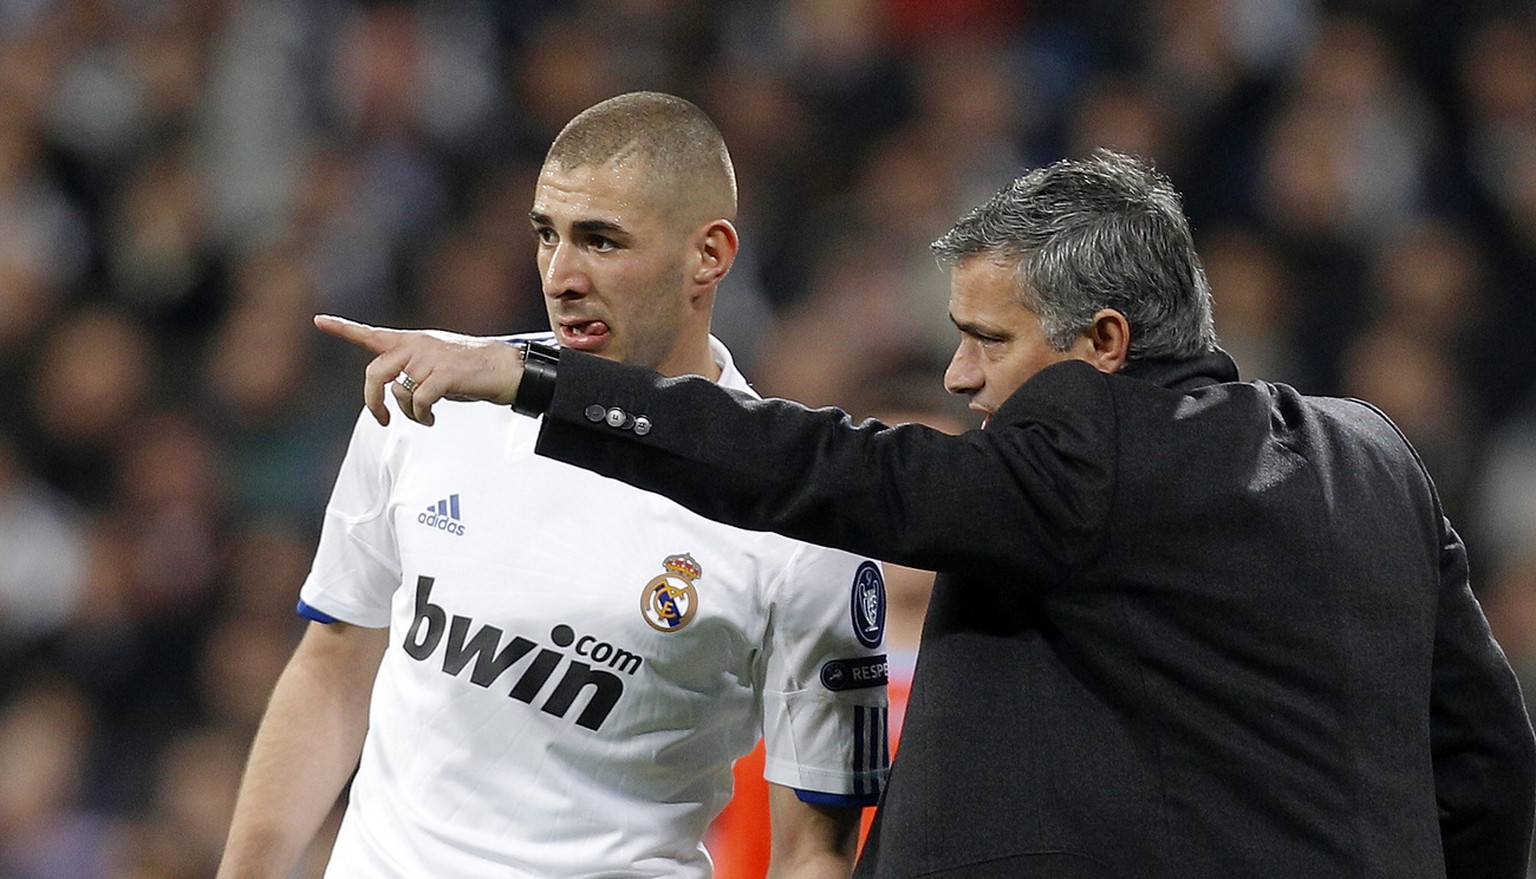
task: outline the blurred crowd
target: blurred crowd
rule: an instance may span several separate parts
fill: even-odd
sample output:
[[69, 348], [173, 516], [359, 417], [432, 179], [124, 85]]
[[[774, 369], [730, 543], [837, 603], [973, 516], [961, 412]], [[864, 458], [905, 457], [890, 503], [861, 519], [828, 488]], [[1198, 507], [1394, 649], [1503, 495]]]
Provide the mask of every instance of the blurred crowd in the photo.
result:
[[1183, 192], [1215, 294], [1218, 335], [1246, 374], [1375, 401], [1416, 443], [1471, 551], [1475, 583], [1500, 639], [1529, 686], [1536, 683], [1536, 200], [1536, 8], [1527, 0], [1144, 0], [541, 0], [0, 0], [0, 597], [0, 879], [189, 879], [213, 874], [244, 756], [267, 695], [302, 627], [293, 609], [335, 469], [359, 407], [363, 355], [315, 333], [308, 318], [318, 310], [375, 322], [497, 334], [545, 326], [526, 213], [545, 146], [570, 116], [602, 98], [643, 87], [691, 98], [717, 119], [733, 152], [740, 184], [742, 253], [718, 303], [717, 328], [762, 392], [865, 413], [897, 409], [969, 416], [938, 385], [954, 339], [945, 316], [947, 282], [925, 248], [964, 211], [1025, 168], [1107, 145], [1151, 159]]

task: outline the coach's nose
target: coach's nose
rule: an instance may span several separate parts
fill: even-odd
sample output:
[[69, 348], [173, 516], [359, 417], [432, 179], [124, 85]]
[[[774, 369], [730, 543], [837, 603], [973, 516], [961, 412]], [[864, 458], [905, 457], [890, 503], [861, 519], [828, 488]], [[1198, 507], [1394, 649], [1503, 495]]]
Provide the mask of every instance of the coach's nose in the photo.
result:
[[944, 387], [948, 392], [956, 394], [973, 395], [981, 390], [985, 383], [985, 378], [980, 365], [979, 352], [973, 340], [962, 337], [944, 373]]

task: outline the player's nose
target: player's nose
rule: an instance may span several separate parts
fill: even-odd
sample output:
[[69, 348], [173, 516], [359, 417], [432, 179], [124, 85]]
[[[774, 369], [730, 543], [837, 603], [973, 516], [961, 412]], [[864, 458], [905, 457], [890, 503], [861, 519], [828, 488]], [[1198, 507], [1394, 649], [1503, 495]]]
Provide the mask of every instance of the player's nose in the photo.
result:
[[551, 298], [572, 298], [586, 295], [591, 290], [591, 281], [581, 264], [580, 259], [574, 248], [562, 241], [549, 250], [542, 274], [541, 282], [543, 294]]

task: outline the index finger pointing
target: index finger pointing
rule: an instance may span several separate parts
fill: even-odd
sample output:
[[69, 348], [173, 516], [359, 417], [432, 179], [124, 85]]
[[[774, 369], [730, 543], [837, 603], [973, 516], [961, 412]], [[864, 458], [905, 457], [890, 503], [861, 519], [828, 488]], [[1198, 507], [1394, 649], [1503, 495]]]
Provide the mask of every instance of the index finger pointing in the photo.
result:
[[332, 315], [318, 314], [313, 320], [315, 326], [322, 331], [365, 348], [376, 354], [383, 353], [389, 349], [387, 335], [392, 331]]

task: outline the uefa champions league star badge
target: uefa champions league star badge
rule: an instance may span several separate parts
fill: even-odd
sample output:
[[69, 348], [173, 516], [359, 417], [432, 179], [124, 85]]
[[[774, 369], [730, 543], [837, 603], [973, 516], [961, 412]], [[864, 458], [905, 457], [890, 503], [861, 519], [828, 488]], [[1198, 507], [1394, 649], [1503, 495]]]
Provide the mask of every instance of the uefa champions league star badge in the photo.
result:
[[642, 616], [651, 627], [662, 632], [675, 632], [687, 626], [693, 620], [698, 604], [698, 596], [694, 581], [702, 577], [702, 569], [689, 553], [668, 556], [663, 563], [666, 573], [659, 575], [646, 584], [641, 597]]
[[860, 565], [855, 574], [851, 597], [851, 614], [854, 631], [860, 643], [869, 648], [877, 648], [883, 639], [886, 620], [886, 595], [884, 582], [879, 567], [872, 562], [866, 561]]

